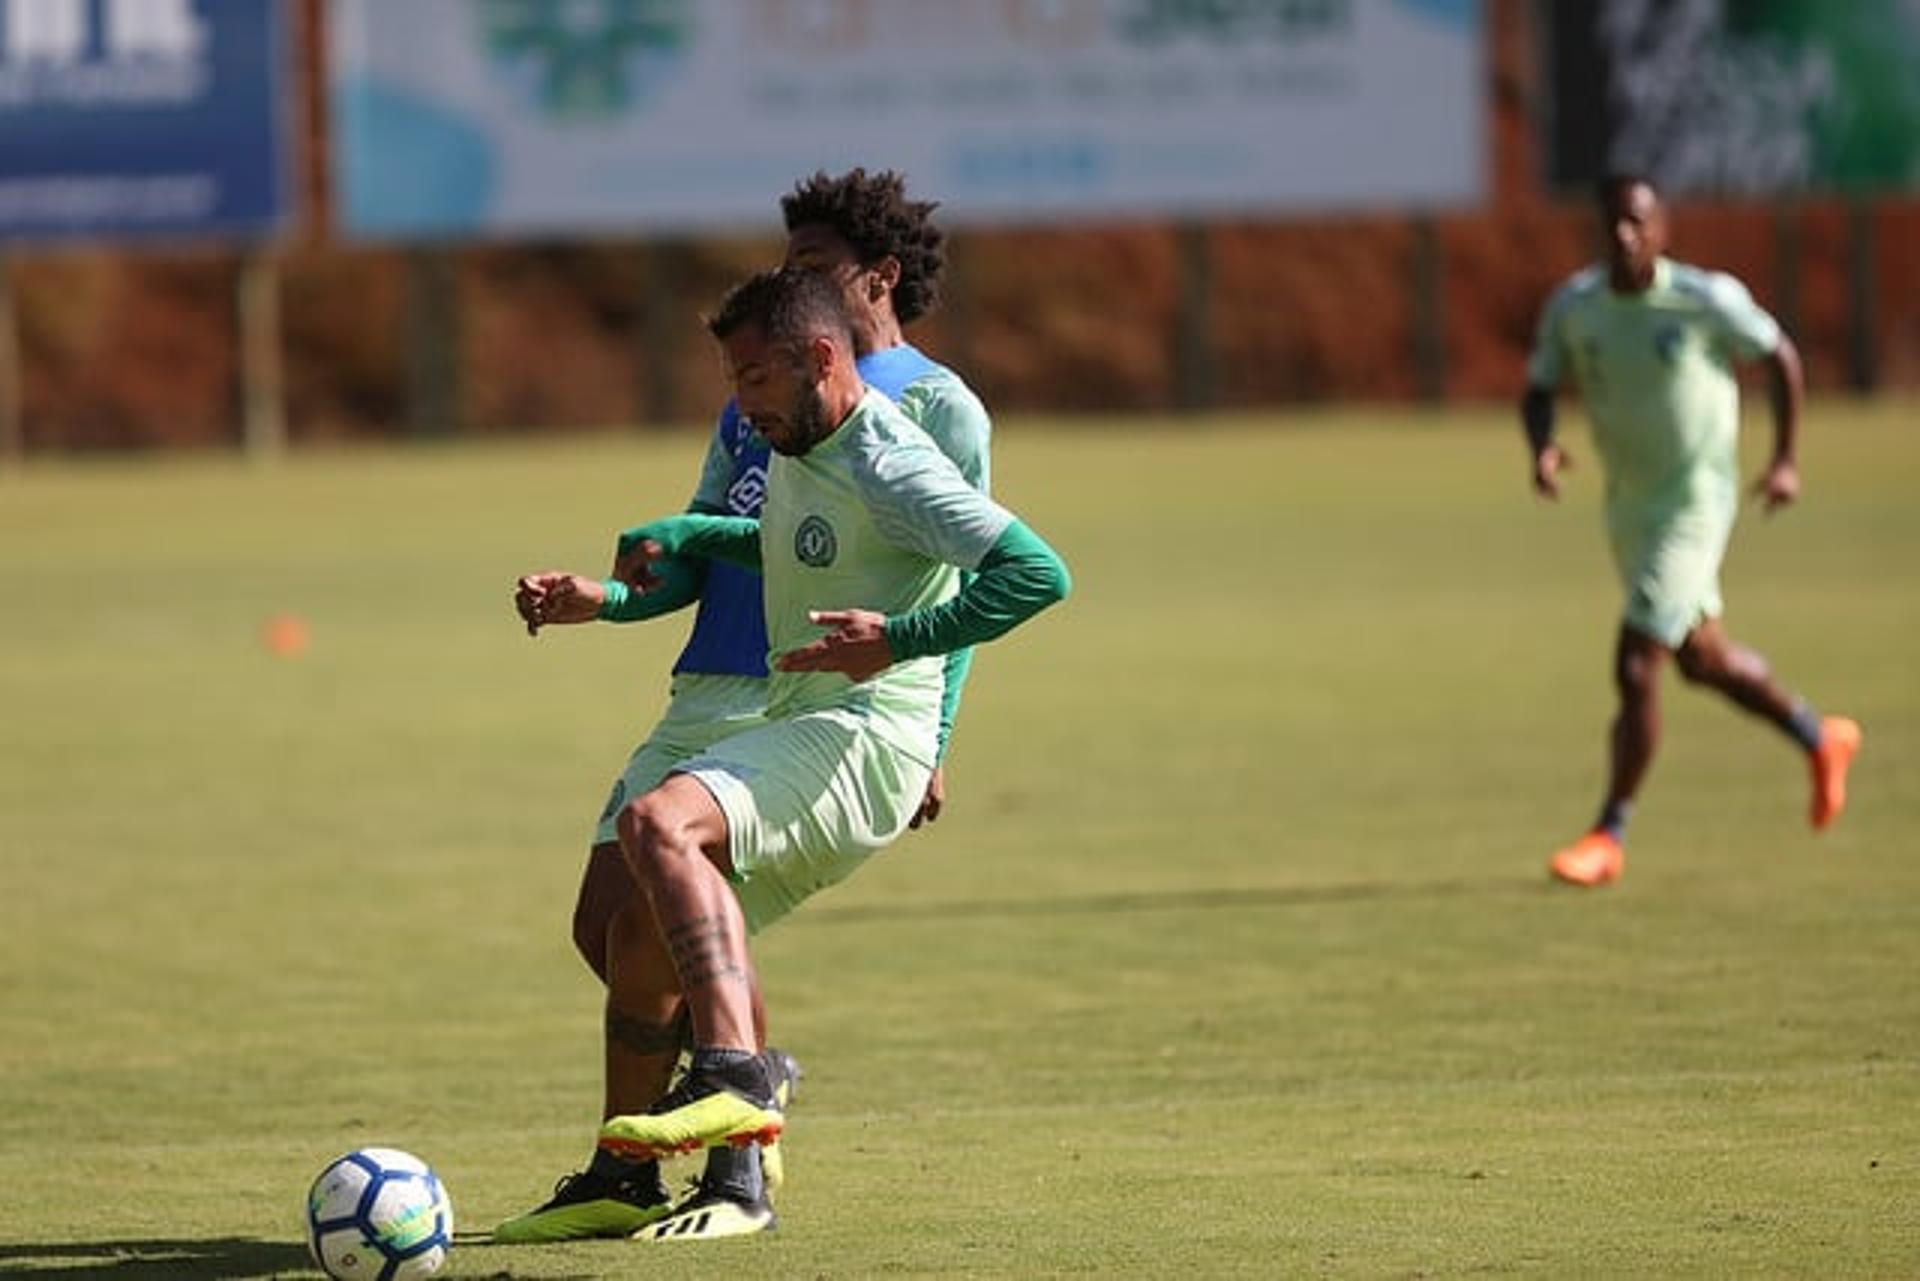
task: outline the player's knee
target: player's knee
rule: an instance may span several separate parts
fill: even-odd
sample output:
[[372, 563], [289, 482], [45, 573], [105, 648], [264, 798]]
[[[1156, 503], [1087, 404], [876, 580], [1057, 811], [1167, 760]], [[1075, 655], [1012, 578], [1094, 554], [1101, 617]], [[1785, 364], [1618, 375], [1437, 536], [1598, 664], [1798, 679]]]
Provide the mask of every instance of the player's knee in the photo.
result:
[[1724, 666], [1718, 654], [1698, 646], [1689, 645], [1682, 648], [1676, 655], [1676, 665], [1684, 680], [1695, 684], [1712, 683], [1723, 674]]
[[1726, 643], [1690, 643], [1682, 646], [1676, 656], [1676, 664], [1685, 679], [1695, 684], [1722, 685], [1739, 675], [1750, 675], [1756, 668], [1764, 672], [1764, 667], [1753, 654]]
[[1617, 689], [1624, 701], [1637, 702], [1652, 699], [1656, 694], [1659, 663], [1657, 655], [1645, 653], [1623, 655], [1616, 665], [1615, 677]]
[[661, 801], [657, 793], [651, 792], [624, 805], [616, 819], [620, 843], [630, 868], [643, 885], [656, 884], [667, 871], [686, 855], [699, 853], [697, 845], [691, 840], [684, 820], [672, 806]]

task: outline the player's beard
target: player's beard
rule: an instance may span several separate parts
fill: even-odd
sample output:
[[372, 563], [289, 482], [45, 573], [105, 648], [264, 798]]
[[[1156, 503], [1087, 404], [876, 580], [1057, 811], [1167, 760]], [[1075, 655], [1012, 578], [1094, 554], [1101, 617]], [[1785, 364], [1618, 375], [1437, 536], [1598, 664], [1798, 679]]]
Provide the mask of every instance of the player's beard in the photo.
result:
[[828, 423], [824, 401], [817, 387], [808, 384], [801, 391], [794, 409], [787, 417], [787, 424], [791, 429], [784, 444], [768, 437], [769, 444], [775, 451], [788, 456], [802, 456], [831, 432], [833, 424]]

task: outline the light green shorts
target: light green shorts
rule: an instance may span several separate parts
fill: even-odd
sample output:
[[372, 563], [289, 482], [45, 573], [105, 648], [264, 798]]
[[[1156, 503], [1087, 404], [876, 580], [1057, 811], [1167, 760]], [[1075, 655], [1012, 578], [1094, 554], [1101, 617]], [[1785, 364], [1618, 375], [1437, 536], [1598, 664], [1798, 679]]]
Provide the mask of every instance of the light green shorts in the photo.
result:
[[1675, 650], [1702, 621], [1720, 616], [1723, 611], [1719, 574], [1733, 525], [1734, 505], [1715, 505], [1657, 514], [1634, 511], [1609, 512], [1609, 537], [1614, 560], [1626, 591], [1623, 623]]
[[767, 694], [767, 680], [753, 677], [683, 673], [673, 678], [669, 707], [648, 738], [633, 751], [620, 777], [615, 782], [596, 826], [595, 844], [617, 843], [617, 814], [627, 800], [638, 797], [659, 784], [677, 765], [722, 740], [763, 723]]
[[845, 878], [904, 830], [923, 799], [931, 771], [876, 735], [861, 717], [832, 709], [777, 720], [727, 739], [678, 767], [708, 789], [726, 817], [736, 893], [751, 933], [759, 931], [813, 894]]

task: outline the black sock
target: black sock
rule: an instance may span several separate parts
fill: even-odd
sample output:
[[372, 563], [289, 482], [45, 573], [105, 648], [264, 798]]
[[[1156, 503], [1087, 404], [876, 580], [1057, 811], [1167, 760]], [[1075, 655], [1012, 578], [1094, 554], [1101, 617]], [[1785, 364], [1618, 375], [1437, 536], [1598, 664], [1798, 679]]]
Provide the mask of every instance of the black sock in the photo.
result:
[[697, 1047], [693, 1051], [688, 1075], [708, 1075], [760, 1103], [770, 1103], [773, 1097], [772, 1079], [764, 1058], [755, 1052], [729, 1048]]
[[1614, 798], [1606, 802], [1595, 824], [1595, 829], [1606, 832], [1617, 842], [1623, 842], [1625, 826], [1631, 817], [1633, 806], [1631, 801]]
[[700, 1182], [702, 1190], [716, 1193], [743, 1204], [756, 1204], [764, 1199], [765, 1189], [759, 1147], [749, 1146], [744, 1148], [716, 1147], [708, 1150], [707, 1163]]
[[1818, 750], [1822, 740], [1821, 717], [1807, 703], [1801, 702], [1795, 708], [1786, 726], [1787, 732], [1809, 752]]
[[634, 1186], [643, 1190], [657, 1190], [661, 1200], [666, 1197], [658, 1162], [654, 1160], [640, 1161], [629, 1160], [605, 1149], [596, 1149], [589, 1163], [588, 1172], [611, 1182]]

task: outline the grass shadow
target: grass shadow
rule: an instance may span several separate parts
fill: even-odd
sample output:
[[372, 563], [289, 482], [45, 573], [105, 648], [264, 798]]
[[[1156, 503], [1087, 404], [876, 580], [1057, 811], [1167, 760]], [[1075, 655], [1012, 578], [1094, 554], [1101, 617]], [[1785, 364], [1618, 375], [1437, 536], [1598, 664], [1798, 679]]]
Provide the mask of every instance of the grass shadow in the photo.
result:
[[207, 1281], [268, 1277], [290, 1272], [317, 1271], [303, 1243], [245, 1238], [214, 1238], [197, 1240], [150, 1239], [62, 1243], [0, 1244], [0, 1277], [110, 1278], [114, 1281], [159, 1281], [175, 1278], [201, 1278]]
[[[108, 1281], [175, 1281], [184, 1277], [206, 1281], [238, 1281], [297, 1273], [316, 1275], [320, 1273], [303, 1243], [243, 1238], [218, 1238], [199, 1240], [130, 1240], [60, 1243], [0, 1244], [0, 1278], [57, 1278], [68, 1281], [102, 1277]], [[493, 1244], [485, 1233], [457, 1233], [454, 1239], [457, 1251]], [[581, 1273], [570, 1277], [549, 1275], [546, 1281], [590, 1281], [593, 1274]], [[512, 1270], [488, 1270], [489, 1281], [512, 1281]]]

